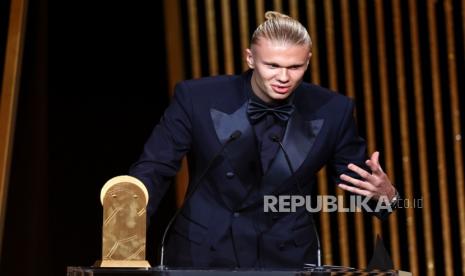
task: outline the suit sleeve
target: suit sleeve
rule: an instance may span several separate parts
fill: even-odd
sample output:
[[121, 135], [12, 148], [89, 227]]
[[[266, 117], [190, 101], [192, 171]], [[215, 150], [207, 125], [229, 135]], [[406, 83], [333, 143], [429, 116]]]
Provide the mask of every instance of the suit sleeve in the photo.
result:
[[[370, 168], [364, 163], [367, 158], [366, 151], [366, 142], [359, 136], [353, 113], [354, 109], [354, 105], [352, 101], [348, 101], [344, 112], [344, 116], [341, 124], [339, 130], [337, 145], [334, 152], [333, 157], [330, 163], [330, 169], [335, 183], [344, 183], [349, 185], [353, 185], [340, 179], [339, 176], [343, 173], [357, 179], [362, 179], [359, 175], [348, 169], [347, 164], [351, 163], [355, 164], [365, 170], [371, 172]], [[380, 211], [371, 213], [373, 214], [382, 220], [386, 219], [390, 213], [387, 209], [381, 209]], [[374, 211], [377, 203], [374, 199], [368, 202], [370, 209]]]
[[336, 145], [334, 149], [330, 163], [330, 169], [336, 183], [344, 182], [339, 177], [342, 173], [347, 174], [355, 178], [360, 178], [358, 175], [348, 169], [347, 166], [349, 163], [353, 163], [365, 169], [367, 168], [364, 162], [366, 159], [366, 142], [359, 136], [354, 116], [353, 117], [354, 105], [352, 101], [348, 100], [342, 113], [343, 115], [341, 122], [337, 130], [337, 134]]
[[182, 82], [176, 86], [174, 96], [170, 104], [164, 113], [160, 121], [155, 127], [145, 144], [141, 155], [137, 162], [132, 165], [128, 173], [137, 178], [143, 182], [147, 188], [149, 193], [149, 201], [147, 211], [148, 216], [153, 215], [161, 200], [168, 189], [170, 183], [180, 168], [182, 158], [190, 149], [192, 138], [192, 104], [186, 84]]

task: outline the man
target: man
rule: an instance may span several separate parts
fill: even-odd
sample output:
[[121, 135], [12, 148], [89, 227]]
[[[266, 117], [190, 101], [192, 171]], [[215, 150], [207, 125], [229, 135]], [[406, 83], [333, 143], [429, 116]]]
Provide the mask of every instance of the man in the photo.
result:
[[375, 199], [384, 197], [394, 201], [397, 192], [378, 163], [379, 154], [375, 152], [367, 162], [371, 173], [363, 169], [366, 147], [364, 142], [357, 134], [353, 113], [353, 104], [348, 98], [320, 87], [301, 82], [311, 57], [311, 41], [307, 31], [298, 21], [276, 12], [267, 12], [265, 22], [259, 26], [253, 35], [250, 49], [246, 49], [246, 60], [250, 70], [239, 76], [220, 76], [180, 82], [177, 86], [173, 100], [147, 142], [140, 160], [132, 168], [130, 174], [140, 179], [148, 188], [150, 195], [148, 214], [153, 213], [167, 189], [170, 181], [179, 169], [182, 157], [188, 154], [190, 182], [188, 190], [189, 196], [175, 222], [167, 243], [166, 259], [169, 266], [186, 267], [244, 267], [249, 268], [300, 267], [305, 263], [315, 263], [317, 244], [311, 214], [303, 208], [287, 213], [265, 213], [263, 196], [268, 195], [310, 195], [317, 171], [327, 164], [342, 189]]

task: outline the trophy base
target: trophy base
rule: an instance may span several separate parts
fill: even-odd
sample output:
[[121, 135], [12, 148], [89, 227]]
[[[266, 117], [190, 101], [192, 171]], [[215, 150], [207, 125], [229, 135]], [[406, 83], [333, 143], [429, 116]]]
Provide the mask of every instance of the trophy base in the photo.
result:
[[100, 260], [95, 262], [94, 267], [99, 267], [118, 268], [150, 268], [151, 266], [148, 261], [144, 260]]

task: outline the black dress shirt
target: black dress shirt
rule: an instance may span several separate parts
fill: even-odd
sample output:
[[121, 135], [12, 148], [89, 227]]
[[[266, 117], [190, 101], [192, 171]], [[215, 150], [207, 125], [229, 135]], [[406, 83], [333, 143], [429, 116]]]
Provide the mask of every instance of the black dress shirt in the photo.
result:
[[[253, 126], [254, 131], [257, 143], [258, 151], [260, 154], [260, 159], [262, 171], [262, 175], [266, 173], [279, 149], [279, 145], [278, 142], [272, 140], [271, 137], [276, 136], [282, 141], [287, 123], [278, 119], [271, 114], [268, 114], [261, 119], [261, 120], [254, 122], [250, 120]], [[267, 103], [262, 100], [257, 96], [253, 92], [250, 82], [248, 82], [248, 88], [251, 101], [252, 100], [271, 107], [276, 107], [282, 105], [287, 104], [292, 101], [292, 97], [280, 102]]]

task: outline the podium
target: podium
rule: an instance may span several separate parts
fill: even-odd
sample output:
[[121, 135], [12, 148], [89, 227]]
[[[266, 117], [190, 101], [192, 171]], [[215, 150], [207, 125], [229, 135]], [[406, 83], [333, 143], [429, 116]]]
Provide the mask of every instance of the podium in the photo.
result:
[[383, 271], [377, 270], [367, 270], [347, 269], [345, 270], [340, 268], [336, 269], [327, 269], [324, 273], [320, 272], [314, 272], [306, 270], [248, 270], [232, 269], [230, 270], [222, 269], [160, 269], [155, 267], [151, 268], [143, 268], [139, 269], [129, 268], [108, 268], [86, 267], [73, 267], [71, 266], [67, 268], [67, 276], [135, 276], [139, 276], [143, 275], [150, 276], [223, 276], [293, 276], [329, 275], [333, 276], [372, 275], [395, 276], [409, 276], [412, 274], [404, 271], [392, 270]]
[[[215, 276], [259, 276], [274, 275], [279, 276], [302, 275], [375, 275], [398, 276], [412, 276], [408, 272], [392, 270], [360, 270], [348, 267], [332, 266], [323, 266], [317, 272], [315, 267], [304, 266], [301, 270], [281, 269], [276, 270], [228, 269], [222, 269], [208, 268], [204, 269], [192, 268], [169, 268], [153, 267], [145, 260], [146, 224], [146, 206], [149, 198], [148, 193], [143, 183], [131, 176], [119, 176], [111, 179], [103, 186], [100, 196], [104, 211], [103, 221], [102, 254], [102, 260], [97, 261], [93, 267], [70, 266], [67, 269], [67, 276], [123, 276], [141, 275], [154, 276], [196, 276], [200, 275]], [[370, 266], [374, 267], [387, 267], [385, 266]]]

